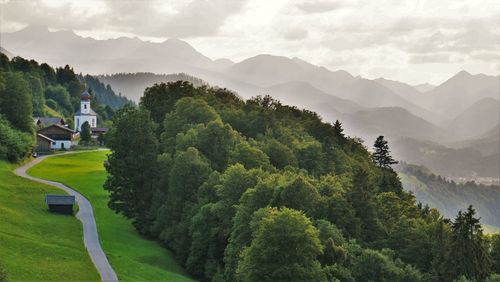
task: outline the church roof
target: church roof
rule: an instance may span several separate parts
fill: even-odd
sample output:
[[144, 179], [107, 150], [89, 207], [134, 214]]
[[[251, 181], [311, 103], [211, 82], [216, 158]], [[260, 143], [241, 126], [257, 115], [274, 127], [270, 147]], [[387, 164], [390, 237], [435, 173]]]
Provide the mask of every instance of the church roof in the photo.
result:
[[96, 112], [91, 109], [90, 108], [90, 113], [82, 113], [80, 109], [75, 113], [75, 116], [97, 116]]
[[81, 100], [88, 100], [92, 99], [92, 96], [86, 91], [84, 91], [81, 95]]

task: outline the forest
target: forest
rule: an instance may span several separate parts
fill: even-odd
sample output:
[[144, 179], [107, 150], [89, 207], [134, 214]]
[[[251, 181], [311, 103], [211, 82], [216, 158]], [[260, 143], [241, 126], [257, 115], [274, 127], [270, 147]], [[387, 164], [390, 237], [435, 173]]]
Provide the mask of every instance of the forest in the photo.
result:
[[284, 105], [268, 96], [260, 96], [244, 101], [231, 91], [205, 86], [196, 87], [186, 81], [156, 84], [146, 89], [138, 107], [127, 106], [117, 111], [107, 141], [111, 152], [106, 163], [108, 177], [104, 187], [110, 192], [109, 207], [131, 219], [139, 233], [165, 244], [193, 277], [203, 281], [498, 281], [500, 277], [500, 235], [486, 236], [472, 205], [450, 220], [445, 218], [436, 210], [416, 202], [414, 195], [403, 190], [401, 182], [392, 166], [396, 163], [390, 155], [389, 146], [382, 136], [375, 140], [373, 154], [358, 140], [344, 135], [341, 122], [325, 123], [316, 113]]
[[500, 226], [500, 194], [500, 187], [497, 185], [488, 185], [478, 184], [473, 181], [458, 183], [435, 174], [425, 167], [403, 163], [395, 167], [401, 177], [407, 180], [402, 182], [405, 190], [413, 192], [417, 198], [433, 207], [438, 208], [445, 217], [452, 217], [461, 209], [465, 209], [470, 203], [476, 208], [478, 215], [481, 219], [481, 223], [496, 226]]
[[117, 109], [133, 102], [123, 97], [115, 94], [109, 85], [105, 85], [96, 78], [88, 75], [84, 76], [76, 74], [68, 65], [54, 69], [46, 63], [39, 64], [36, 60], [29, 60], [19, 57], [15, 57], [10, 60], [4, 54], [0, 52], [0, 159], [5, 159], [12, 162], [17, 162], [29, 156], [32, 152], [35, 145], [35, 134], [36, 129], [32, 117], [61, 117], [73, 129], [73, 115], [80, 104], [80, 94], [86, 89], [95, 97], [92, 101], [92, 107], [98, 115], [98, 126], [104, 127], [111, 125], [111, 119]]

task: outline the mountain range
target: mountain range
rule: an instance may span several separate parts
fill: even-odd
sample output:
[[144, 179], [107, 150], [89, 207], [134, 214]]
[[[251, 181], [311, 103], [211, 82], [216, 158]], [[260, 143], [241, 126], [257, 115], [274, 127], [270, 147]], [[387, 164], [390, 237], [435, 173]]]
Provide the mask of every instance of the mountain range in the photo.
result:
[[[202, 54], [186, 42], [178, 39], [169, 39], [159, 43], [143, 41], [137, 38], [122, 38], [103, 40], [82, 37], [71, 31], [49, 31], [46, 27], [30, 26], [20, 31], [0, 34], [2, 51], [60, 66], [67, 64], [74, 66], [76, 71], [95, 75], [103, 82], [112, 86], [114, 90], [138, 102], [145, 88], [157, 82], [164, 82], [182, 79], [190, 81], [197, 85], [208, 84], [233, 90], [244, 98], [268, 94], [288, 104], [316, 111], [327, 121], [339, 120], [344, 123], [347, 133], [362, 137], [369, 145], [377, 135], [385, 135], [390, 141], [399, 144], [393, 148], [395, 154], [402, 157], [416, 154], [404, 152], [409, 146], [401, 146], [401, 142], [408, 144], [419, 144], [418, 148], [427, 151], [444, 150], [449, 154], [477, 146], [484, 146], [474, 150], [480, 157], [493, 159], [493, 168], [500, 167], [500, 159], [495, 161], [494, 156], [500, 152], [499, 124], [500, 76], [474, 75], [464, 71], [458, 73], [439, 85], [422, 84], [414, 86], [406, 83], [382, 78], [372, 80], [352, 75], [342, 70], [333, 71], [297, 58], [262, 54], [237, 62], [224, 58], [213, 60]], [[458, 163], [448, 163], [439, 167], [457, 167]], [[440, 173], [447, 174], [455, 170], [440, 169]], [[493, 177], [498, 177], [498, 173], [493, 173]]]

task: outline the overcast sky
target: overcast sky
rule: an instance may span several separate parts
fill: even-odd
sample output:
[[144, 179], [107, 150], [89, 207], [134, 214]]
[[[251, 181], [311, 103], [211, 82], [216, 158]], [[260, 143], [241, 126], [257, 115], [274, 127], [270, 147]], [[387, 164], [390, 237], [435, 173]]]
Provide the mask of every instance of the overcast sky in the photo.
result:
[[355, 75], [371, 78], [383, 77], [416, 84], [424, 82], [439, 83], [462, 69], [475, 73], [499, 74], [500, 70], [500, 1], [496, 0], [327, 0], [316, 1], [282, 0], [164, 0], [160, 1], [134, 0], [0, 0], [0, 31], [15, 31], [31, 24], [43, 24], [52, 29], [70, 29], [81, 35], [100, 39], [115, 38], [121, 36], [134, 36], [153, 41], [161, 41], [172, 37], [181, 38], [212, 59], [227, 58], [237, 61], [263, 53], [293, 57], [298, 57], [333, 70], [344, 69]]

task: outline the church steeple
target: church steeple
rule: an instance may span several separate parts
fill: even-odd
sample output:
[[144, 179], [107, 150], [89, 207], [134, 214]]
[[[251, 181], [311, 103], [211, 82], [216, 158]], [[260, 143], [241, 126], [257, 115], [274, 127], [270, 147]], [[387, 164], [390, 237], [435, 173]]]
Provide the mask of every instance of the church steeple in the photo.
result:
[[92, 98], [92, 96], [86, 91], [84, 91], [81, 95], [81, 103], [80, 112], [83, 114], [90, 114], [91, 109], [90, 105], [90, 101]]
[[86, 91], [85, 91], [80, 95], [81, 99], [80, 108], [75, 114], [74, 126], [75, 130], [76, 131], [81, 131], [81, 127], [84, 122], [88, 122], [91, 127], [93, 128], [97, 126], [97, 115], [91, 108], [91, 102], [92, 96]]

